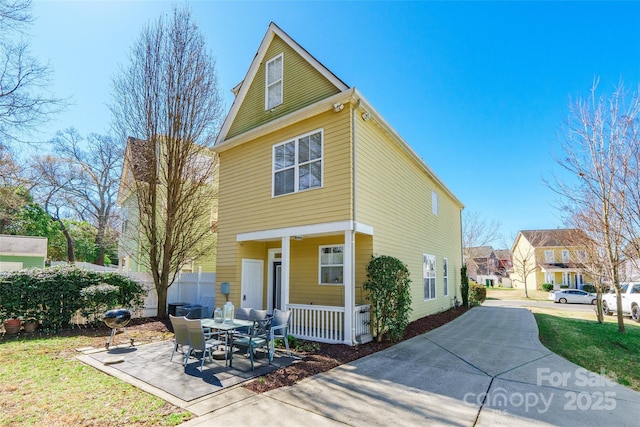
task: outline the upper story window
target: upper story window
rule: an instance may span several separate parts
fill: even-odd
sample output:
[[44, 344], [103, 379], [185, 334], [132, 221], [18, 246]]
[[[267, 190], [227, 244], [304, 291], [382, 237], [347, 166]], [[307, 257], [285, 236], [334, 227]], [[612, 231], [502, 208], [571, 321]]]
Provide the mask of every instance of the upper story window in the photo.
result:
[[562, 250], [561, 257], [562, 255], [562, 262], [564, 263], [568, 263], [570, 260], [569, 250]]
[[280, 54], [267, 62], [266, 67], [265, 100], [265, 110], [268, 110], [278, 105], [282, 104], [283, 100], [283, 54]]
[[284, 142], [273, 146], [273, 195], [277, 196], [320, 187], [322, 186], [322, 170], [323, 136], [322, 129], [297, 137], [291, 141]]
[[344, 256], [343, 258], [344, 249], [344, 245], [332, 245], [330, 246], [320, 246], [319, 267], [319, 283], [324, 284], [343, 284], [343, 272]]
[[579, 262], [583, 262], [583, 263], [587, 261], [587, 255], [585, 250], [579, 250], [575, 253], [577, 254], [577, 259]]
[[438, 215], [438, 196], [436, 192], [434, 191], [432, 191], [432, 212], [434, 215]]
[[545, 263], [554, 263], [554, 251], [552, 250], [546, 250], [544, 251]]

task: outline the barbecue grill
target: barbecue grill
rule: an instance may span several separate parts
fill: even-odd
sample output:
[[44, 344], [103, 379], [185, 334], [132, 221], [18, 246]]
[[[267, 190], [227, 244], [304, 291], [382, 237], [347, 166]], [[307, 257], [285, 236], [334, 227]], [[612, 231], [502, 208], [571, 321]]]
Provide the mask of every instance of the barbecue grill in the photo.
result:
[[130, 337], [126, 332], [126, 326], [130, 323], [131, 319], [131, 311], [124, 309], [113, 309], [115, 310], [110, 310], [105, 313], [103, 320], [106, 325], [112, 329], [109, 340], [106, 344], [106, 349], [108, 350], [112, 343], [114, 337], [120, 329], [126, 335], [130, 342], [130, 346], [134, 346], [134, 339]]

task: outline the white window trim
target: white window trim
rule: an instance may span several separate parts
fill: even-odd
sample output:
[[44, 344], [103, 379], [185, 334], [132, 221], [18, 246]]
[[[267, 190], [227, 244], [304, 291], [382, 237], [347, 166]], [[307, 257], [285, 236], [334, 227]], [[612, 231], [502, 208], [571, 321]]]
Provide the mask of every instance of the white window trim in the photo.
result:
[[[435, 299], [437, 295], [437, 286], [435, 285], [437, 281], [437, 266], [436, 259], [435, 255], [427, 254], [423, 253], [422, 261], [423, 269], [423, 297], [424, 301], [429, 301]], [[425, 267], [425, 257], [429, 257], [433, 259], [433, 273], [434, 287], [429, 286], [430, 291], [432, 288], [434, 292], [428, 299], [425, 294], [424, 289], [424, 285], [425, 281], [428, 277], [427, 276], [428, 273]]]
[[444, 292], [444, 296], [448, 296], [449, 295], [448, 272], [449, 271], [448, 258], [443, 258], [443, 276], [444, 288], [443, 286]]
[[[566, 263], [570, 262], [570, 254], [569, 250], [562, 250], [561, 255], [562, 263]], [[566, 258], [566, 262], [565, 260]]]
[[[323, 128], [319, 128], [307, 133], [299, 135], [293, 138], [276, 144], [272, 146], [272, 183], [271, 187], [272, 191], [272, 198], [285, 196], [315, 189], [323, 188], [324, 184], [324, 145], [325, 145]], [[320, 186], [307, 188], [302, 190], [299, 189], [299, 169], [300, 165], [298, 161], [298, 147], [300, 139], [316, 133], [320, 133], [321, 147], [319, 159], [314, 159], [313, 162], [320, 161]], [[276, 171], [275, 166], [275, 152], [277, 147], [287, 144], [293, 142], [295, 146], [295, 162], [293, 166]], [[275, 193], [275, 173], [290, 168], [294, 168], [294, 191], [277, 195]], [[311, 161], [304, 164], [312, 163]]]
[[[344, 286], [344, 275], [343, 280], [341, 283], [333, 282], [325, 282], [322, 278], [322, 267], [331, 267], [342, 266], [343, 270], [343, 275], [344, 273], [344, 244], [336, 244], [332, 245], [323, 245], [319, 246], [318, 253], [319, 256], [318, 261], [318, 283], [322, 286]], [[343, 264], [334, 264], [322, 265], [322, 250], [327, 248], [342, 248], [343, 252]]]
[[[544, 253], [545, 263], [549, 263], [550, 264], [554, 263], [555, 259], [555, 255], [553, 250], [545, 250]], [[548, 254], [550, 253], [551, 255], [551, 259], [549, 262], [549, 259]]]
[[[284, 76], [284, 62], [283, 53], [280, 53], [265, 63], [265, 110], [270, 110], [283, 103], [284, 93], [284, 82], [283, 84]], [[277, 60], [278, 58], [282, 58], [281, 64], [282, 66], [280, 75], [281, 75], [280, 79], [273, 82], [269, 83], [268, 78], [268, 70], [269, 64]], [[280, 99], [278, 103], [270, 106], [269, 103], [269, 88], [279, 82], [281, 83], [281, 95]]]

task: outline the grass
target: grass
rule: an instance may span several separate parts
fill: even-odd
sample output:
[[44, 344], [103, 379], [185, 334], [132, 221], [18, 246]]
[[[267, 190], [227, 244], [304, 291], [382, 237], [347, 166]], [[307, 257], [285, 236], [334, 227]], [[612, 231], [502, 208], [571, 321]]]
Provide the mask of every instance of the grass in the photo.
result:
[[[492, 288], [487, 288], [487, 299], [492, 300], [527, 300], [524, 292], [524, 288], [509, 288], [496, 287]], [[528, 289], [529, 300], [540, 301], [548, 301], [548, 292], [542, 290]]]
[[[548, 306], [531, 306], [527, 308], [534, 313], [539, 329], [539, 336], [541, 343], [550, 350], [572, 362], [593, 372], [605, 374], [625, 386], [640, 392], [640, 324], [633, 322], [629, 317], [625, 318], [625, 334], [617, 333], [617, 316], [604, 316], [604, 324], [597, 323], [595, 311], [588, 312], [565, 310], [547, 299], [548, 292], [539, 290], [529, 290], [530, 301], [550, 301]], [[517, 300], [526, 300], [523, 289], [501, 288], [489, 288], [487, 293], [488, 299]]]
[[179, 424], [189, 419], [191, 414], [160, 399], [82, 363], [75, 358], [75, 348], [95, 345], [95, 338], [77, 336], [73, 337], [46, 337], [3, 339], [0, 345], [0, 425], [12, 425], [33, 426], [37, 425], [148, 426], [170, 426]]
[[561, 312], [551, 314], [536, 312], [535, 317], [538, 325], [541, 342], [550, 350], [572, 362], [596, 373], [604, 373], [618, 382], [640, 392], [640, 327], [633, 325], [628, 325], [624, 334], [617, 333], [617, 324], [609, 318], [605, 323], [599, 325], [598, 321], [567, 317]]

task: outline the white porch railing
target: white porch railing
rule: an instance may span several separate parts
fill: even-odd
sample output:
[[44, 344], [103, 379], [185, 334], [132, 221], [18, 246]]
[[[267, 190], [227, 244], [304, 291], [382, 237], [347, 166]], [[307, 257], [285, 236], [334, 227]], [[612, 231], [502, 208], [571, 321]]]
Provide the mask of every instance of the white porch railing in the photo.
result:
[[[302, 305], [304, 304], [288, 304], [287, 308], [292, 311], [289, 333], [297, 338], [320, 342], [333, 343], [344, 343], [344, 324], [345, 308], [336, 306]], [[356, 338], [363, 336], [370, 335], [369, 314], [369, 305], [354, 306], [354, 323]]]

